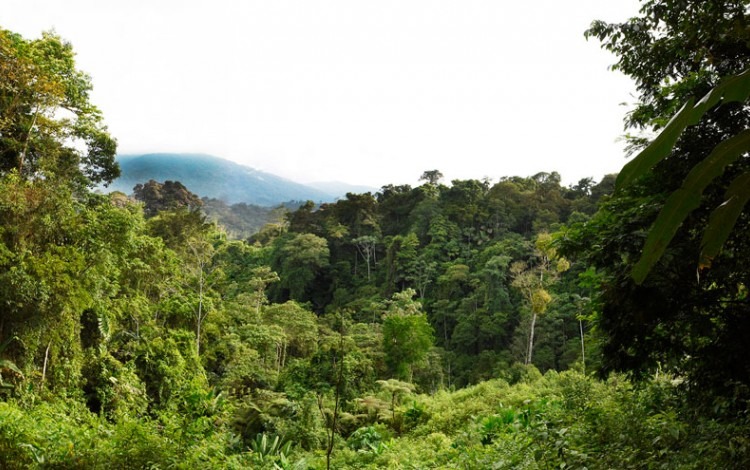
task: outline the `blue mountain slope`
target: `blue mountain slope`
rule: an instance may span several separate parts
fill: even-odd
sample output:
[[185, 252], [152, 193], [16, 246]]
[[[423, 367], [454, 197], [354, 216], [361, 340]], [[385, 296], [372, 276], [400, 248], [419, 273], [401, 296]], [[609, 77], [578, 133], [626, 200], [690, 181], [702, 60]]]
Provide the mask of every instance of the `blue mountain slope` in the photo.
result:
[[121, 155], [117, 157], [123, 173], [108, 189], [131, 194], [134, 186], [152, 179], [162, 182], [166, 180], [180, 181], [191, 191], [202, 197], [216, 198], [232, 204], [241, 202], [264, 206], [272, 206], [289, 201], [300, 201], [329, 202], [335, 199], [335, 195], [242, 165], [209, 155], [193, 154], [156, 153], [139, 155]]

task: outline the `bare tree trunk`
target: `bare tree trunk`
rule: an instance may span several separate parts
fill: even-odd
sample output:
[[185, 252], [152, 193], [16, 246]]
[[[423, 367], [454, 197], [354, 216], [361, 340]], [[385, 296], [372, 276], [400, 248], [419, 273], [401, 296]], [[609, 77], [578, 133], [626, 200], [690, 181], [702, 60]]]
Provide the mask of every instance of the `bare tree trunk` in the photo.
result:
[[586, 372], [585, 349], [584, 338], [584, 333], [581, 319], [579, 319], [580, 338], [581, 340], [582, 362], [582, 367], [583, 373], [585, 376]]
[[358, 251], [365, 261], [366, 265], [367, 273], [367, 279], [369, 282], [371, 276], [370, 257], [371, 253], [369, 247], [366, 245], [361, 246], [357, 242], [356, 247]]
[[450, 359], [449, 358], [447, 365], [448, 371], [447, 369], [448, 375], [448, 388], [450, 389], [452, 385], [452, 371]]
[[277, 342], [276, 347], [276, 364], [277, 374], [280, 373], [281, 366], [282, 362], [282, 344]]
[[526, 357], [525, 365], [529, 365], [532, 361], [532, 357], [534, 341], [534, 335], [535, 325], [537, 317], [537, 313], [532, 313], [532, 318], [529, 336], [529, 340], [527, 352]]
[[20, 175], [22, 174], [23, 170], [24, 163], [28, 149], [28, 145], [33, 128], [35, 125], [40, 111], [39, 106], [37, 106], [32, 122], [27, 133], [23, 148], [19, 155], [18, 170]]
[[[534, 308], [532, 304], [532, 318], [529, 335], [529, 339], [528, 348], [527, 352], [525, 365], [528, 365], [532, 363], [532, 359], [534, 342], [535, 325], [537, 318], [537, 313], [533, 311]], [[544, 285], [544, 275], [545, 269], [540, 269], [539, 278], [539, 285], [542, 289]], [[543, 258], [543, 265], [547, 266], [545, 265], [548, 263], [548, 259], [545, 255]], [[533, 298], [533, 291], [529, 297], [529, 298]]]
[[196, 347], [197, 355], [200, 355], [201, 324], [203, 320], [202, 315], [203, 291], [203, 269], [201, 265], [199, 276], [199, 299], [197, 317], [196, 334]]
[[43, 367], [41, 382], [41, 387], [43, 387], [45, 382], [48, 362], [49, 353], [51, 345], [51, 342], [49, 342], [45, 352], [45, 356], [44, 360]]

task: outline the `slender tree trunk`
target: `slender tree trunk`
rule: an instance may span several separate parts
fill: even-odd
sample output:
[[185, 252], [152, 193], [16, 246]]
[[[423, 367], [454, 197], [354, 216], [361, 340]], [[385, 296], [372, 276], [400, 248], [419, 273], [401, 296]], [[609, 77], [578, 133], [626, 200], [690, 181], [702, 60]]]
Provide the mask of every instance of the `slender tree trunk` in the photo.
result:
[[581, 319], [579, 319], [580, 338], [581, 340], [582, 362], [582, 367], [583, 373], [585, 376], [586, 372], [586, 363], [585, 354], [584, 333]]
[[47, 347], [45, 351], [45, 356], [44, 360], [43, 367], [41, 382], [41, 387], [43, 388], [45, 381], [48, 362], [49, 353], [51, 345], [51, 341]]
[[360, 245], [356, 243], [356, 247], [359, 253], [363, 258], [365, 260], [367, 272], [367, 278], [368, 282], [370, 281], [371, 271], [371, 267], [370, 260], [371, 252], [370, 248], [366, 245], [360, 247]]
[[256, 321], [260, 322], [260, 309], [262, 301], [263, 291], [262, 289], [258, 289], [256, 293], [257, 297], [256, 302]]
[[452, 385], [452, 371], [450, 359], [449, 359], [447, 364], [448, 380], [448, 388], [450, 389]]
[[537, 313], [532, 313], [532, 317], [530, 330], [529, 337], [528, 349], [527, 351], [525, 364], [527, 365], [531, 364], [532, 360], [533, 347], [534, 343], [534, 335], [535, 325], [537, 317]]
[[28, 130], [27, 134], [22, 151], [19, 155], [18, 167], [19, 175], [21, 175], [23, 171], [24, 162], [26, 157], [26, 154], [28, 150], [28, 146], [31, 134], [34, 126], [35, 126], [40, 109], [37, 107], [31, 124]]
[[[532, 311], [532, 317], [529, 335], [529, 340], [528, 347], [525, 364], [528, 365], [532, 363], [532, 358], [534, 342], [535, 325], [537, 318], [537, 313]], [[540, 269], [539, 278], [539, 285], [542, 289], [544, 285], [544, 269]], [[543, 264], [545, 267], [548, 262], [546, 255], [543, 259]], [[531, 300], [533, 297], [533, 291], [528, 295]], [[532, 309], [533, 311], [533, 304]]]
[[[204, 295], [207, 289], [207, 269], [213, 255], [211, 251], [212, 247], [207, 242], [195, 241], [196, 242], [188, 241], [188, 246], [195, 257], [195, 266], [198, 276], [198, 302], [196, 314], [196, 352], [199, 357], [200, 353], [202, 321], [203, 322], [208, 313], [203, 308]], [[192, 268], [191, 264], [188, 268]]]
[[316, 395], [319, 412], [320, 412], [322, 420], [325, 422], [327, 421], [323, 405], [323, 397], [322, 393], [317, 393]]
[[280, 373], [281, 366], [282, 360], [282, 344], [277, 342], [276, 347], [276, 364], [277, 374]]
[[203, 290], [203, 269], [201, 265], [199, 276], [199, 297], [197, 317], [196, 332], [196, 347], [197, 355], [200, 355], [201, 324], [203, 319], [202, 316]]

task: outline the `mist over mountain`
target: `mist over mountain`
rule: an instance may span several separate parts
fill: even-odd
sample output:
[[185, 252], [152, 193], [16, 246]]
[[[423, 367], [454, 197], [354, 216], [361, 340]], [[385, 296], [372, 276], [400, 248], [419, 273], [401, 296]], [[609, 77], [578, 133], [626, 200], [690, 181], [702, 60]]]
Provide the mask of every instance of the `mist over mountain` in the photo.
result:
[[[302, 184], [220, 158], [203, 154], [164, 153], [120, 155], [116, 158], [122, 170], [122, 175], [109, 186], [108, 191], [121, 191], [127, 194], [131, 194], [135, 185], [152, 179], [161, 182], [168, 180], [180, 181], [191, 191], [199, 196], [219, 199], [230, 204], [245, 203], [263, 206], [273, 206], [290, 201], [302, 201], [311, 200], [317, 203], [334, 201], [338, 197], [344, 196], [347, 190], [342, 193], [337, 190], [335, 186], [326, 186], [333, 191], [327, 191]], [[354, 188], [353, 186], [337, 184], [342, 188]]]

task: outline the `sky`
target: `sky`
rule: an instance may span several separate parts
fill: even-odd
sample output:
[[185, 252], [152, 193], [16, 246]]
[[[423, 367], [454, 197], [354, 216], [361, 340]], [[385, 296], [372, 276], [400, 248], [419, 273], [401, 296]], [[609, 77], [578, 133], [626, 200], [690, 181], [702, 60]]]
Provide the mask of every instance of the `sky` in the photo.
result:
[[594, 18], [618, 23], [638, 13], [636, 0], [549, 0], [523, 1], [479, 0], [65, 0], [0, 0], [0, 26], [32, 39], [52, 29], [74, 46], [78, 67], [93, 78], [92, 102], [101, 109], [111, 133], [118, 139], [120, 154], [164, 152], [208, 153], [304, 183], [334, 180], [377, 188], [386, 184], [416, 184], [423, 171], [438, 169], [447, 180], [529, 176], [542, 171], [559, 171], [565, 184], [618, 171], [625, 164], [623, 118], [634, 98], [633, 82], [608, 68], [616, 59], [594, 39], [585, 40], [583, 33]]

